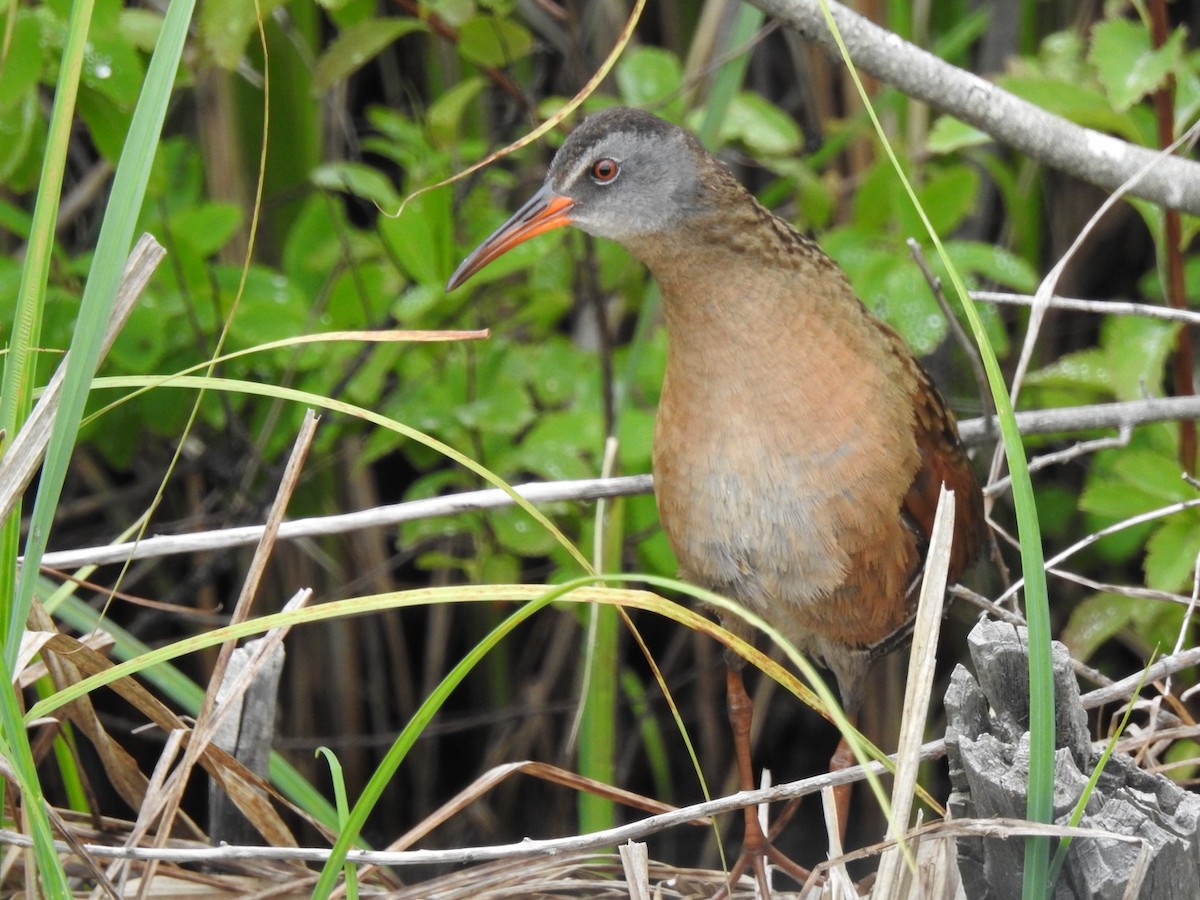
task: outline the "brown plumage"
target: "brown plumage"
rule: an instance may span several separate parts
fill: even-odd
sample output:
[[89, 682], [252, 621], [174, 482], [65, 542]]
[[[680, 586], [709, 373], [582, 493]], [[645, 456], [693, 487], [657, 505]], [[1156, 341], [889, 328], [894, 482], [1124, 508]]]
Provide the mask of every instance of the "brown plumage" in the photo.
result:
[[649, 267], [661, 289], [668, 336], [666, 372], [655, 432], [654, 471], [659, 516], [686, 578], [752, 608], [834, 672], [849, 715], [859, 706], [873, 648], [905, 626], [942, 482], [956, 492], [956, 534], [950, 577], [955, 580], [979, 552], [984, 534], [981, 494], [944, 400], [897, 334], [867, 311], [836, 264], [813, 242], [761, 206], [693, 136], [644, 112], [617, 107], [592, 116], [574, 131], [555, 157], [542, 190], [465, 261], [449, 282], [451, 290], [492, 259], [537, 233], [567, 224], [619, 242]]

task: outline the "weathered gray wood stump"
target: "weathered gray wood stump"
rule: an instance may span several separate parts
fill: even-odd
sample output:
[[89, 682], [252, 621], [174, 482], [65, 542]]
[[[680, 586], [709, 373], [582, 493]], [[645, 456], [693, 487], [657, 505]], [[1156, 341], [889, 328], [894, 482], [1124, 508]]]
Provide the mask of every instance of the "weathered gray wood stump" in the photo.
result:
[[[1139, 843], [1103, 837], [1074, 839], [1052, 894], [1055, 898], [1122, 898], [1146, 855], [1149, 862], [1137, 896], [1159, 900], [1192, 900], [1200, 896], [1200, 800], [1164, 777], [1142, 772], [1128, 756], [1115, 753], [1107, 762], [1079, 826], [1139, 838]], [[982, 620], [971, 632], [968, 643], [976, 677], [960, 664], [953, 673], [945, 704], [948, 720], [946, 743], [953, 789], [948, 806], [954, 818], [1025, 818], [1029, 751], [1028, 716], [1027, 629]], [[1099, 761], [1100, 751], [1092, 746], [1077, 683], [1064, 645], [1053, 643], [1056, 717], [1055, 824], [1065, 824]], [[1020, 897], [1023, 839], [971, 838], [958, 840], [958, 861], [966, 894], [974, 899]]]

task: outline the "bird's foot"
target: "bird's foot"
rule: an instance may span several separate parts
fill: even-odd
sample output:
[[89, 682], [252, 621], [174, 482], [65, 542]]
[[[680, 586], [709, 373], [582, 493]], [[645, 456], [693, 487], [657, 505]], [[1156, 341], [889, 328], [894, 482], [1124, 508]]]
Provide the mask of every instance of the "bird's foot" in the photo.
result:
[[748, 869], [752, 874], [761, 900], [768, 900], [772, 896], [770, 881], [767, 868], [768, 862], [782, 870], [799, 884], [804, 886], [810, 879], [811, 871], [793, 861], [774, 846], [764, 833], [755, 808], [751, 807], [745, 810], [746, 821], [745, 836], [742, 850], [726, 881], [725, 887], [714, 896], [714, 900], [726, 900]]

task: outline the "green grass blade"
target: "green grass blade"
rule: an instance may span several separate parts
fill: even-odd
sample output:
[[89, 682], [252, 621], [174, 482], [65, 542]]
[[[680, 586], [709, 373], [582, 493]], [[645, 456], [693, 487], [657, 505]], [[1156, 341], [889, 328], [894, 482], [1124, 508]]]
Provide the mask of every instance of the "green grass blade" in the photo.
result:
[[34, 508], [17, 593], [9, 615], [5, 647], [5, 661], [12, 667], [37, 580], [38, 564], [46, 546], [91, 381], [98, 363], [101, 342], [132, 240], [194, 5], [194, 0], [176, 0], [169, 7], [119, 161], [76, 324], [59, 407], [49, 441]]
[[[44, 301], [59, 205], [81, 70], [94, 6], [92, 0], [80, 0], [71, 7], [47, 137], [45, 153], [18, 294], [0, 394], [0, 431], [13, 435], [30, 412], [36, 368], [35, 348], [39, 345]], [[67, 896], [66, 876], [56, 854], [44, 799], [22, 716], [20, 701], [10, 676], [0, 694], [0, 730], [5, 756], [10, 762], [23, 799], [28, 831], [34, 843], [34, 858], [45, 890], [52, 896]], [[21, 516], [19, 504], [0, 530], [0, 599], [0, 627], [5, 628], [5, 673], [13, 675], [25, 619], [14, 589]]]
[[[319, 747], [316, 754], [324, 758], [329, 768], [334, 790], [339, 833], [345, 828], [349, 817], [349, 807], [342, 768], [340, 762], [332, 751], [325, 747]], [[356, 866], [348, 861], [343, 868], [345, 879], [346, 896], [351, 900], [357, 900], [358, 894], [358, 887], [356, 877]]]
[[327, 898], [335, 887], [338, 873], [344, 864], [348, 850], [357, 839], [367, 819], [396, 770], [420, 735], [447, 698], [481, 659], [520, 623], [583, 583], [592, 583], [595, 578], [586, 578], [548, 591], [538, 599], [527, 602], [499, 624], [460, 660], [418, 709], [396, 740], [368, 782], [341, 830], [312, 894], [313, 898]]

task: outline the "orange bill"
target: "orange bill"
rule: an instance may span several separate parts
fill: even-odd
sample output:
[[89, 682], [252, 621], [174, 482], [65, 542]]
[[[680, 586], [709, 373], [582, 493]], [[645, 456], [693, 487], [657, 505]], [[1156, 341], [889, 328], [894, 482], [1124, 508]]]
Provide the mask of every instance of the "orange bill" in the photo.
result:
[[547, 183], [501, 226], [464, 259], [448, 281], [446, 291], [454, 290], [479, 270], [514, 247], [541, 233], [571, 224], [569, 213], [575, 202], [571, 198], [555, 193]]

